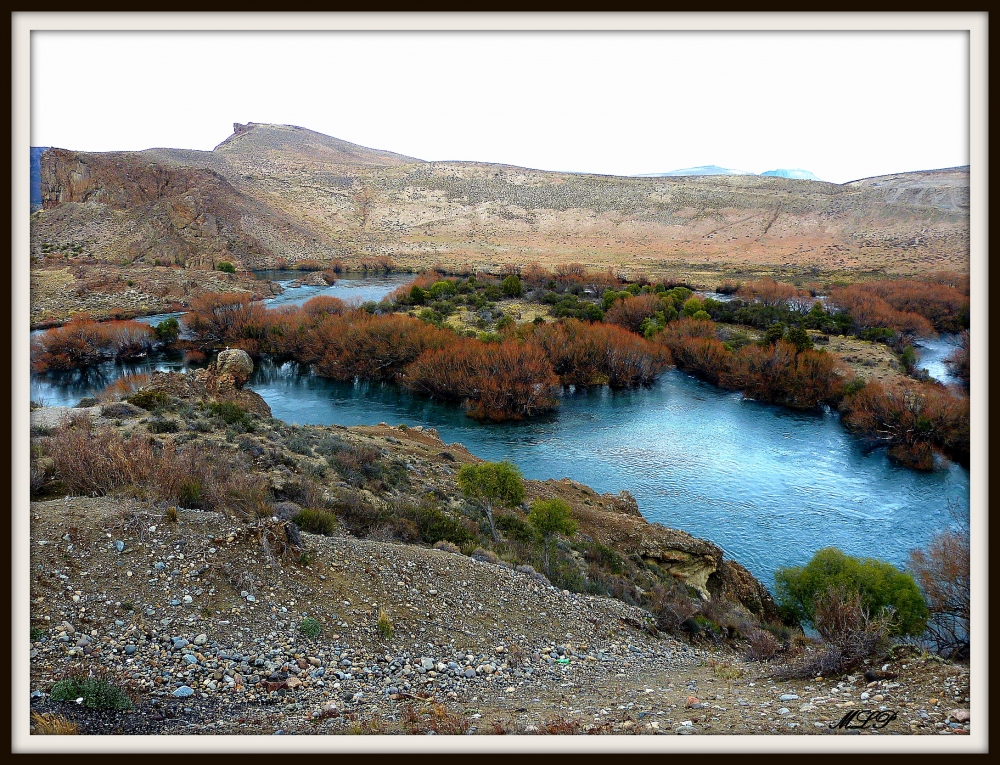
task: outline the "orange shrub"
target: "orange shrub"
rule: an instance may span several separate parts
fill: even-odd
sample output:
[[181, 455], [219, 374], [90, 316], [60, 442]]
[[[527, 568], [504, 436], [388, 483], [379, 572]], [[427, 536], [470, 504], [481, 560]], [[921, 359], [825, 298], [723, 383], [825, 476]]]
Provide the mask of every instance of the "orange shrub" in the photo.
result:
[[846, 427], [882, 441], [890, 446], [890, 454], [913, 467], [932, 468], [929, 451], [932, 446], [962, 461], [969, 459], [969, 400], [955, 395], [936, 383], [921, 383], [907, 381], [884, 385], [877, 382], [870, 382], [843, 401], [843, 422]]
[[596, 323], [592, 324], [573, 319], [551, 324], [546, 324], [533, 327], [533, 338], [544, 350], [562, 385], [590, 385], [607, 384], [614, 388], [624, 388], [650, 384], [671, 362], [669, 350], [664, 346], [646, 340], [618, 326]]
[[778, 282], [769, 278], [743, 283], [736, 291], [737, 296], [746, 300], [755, 301], [767, 306], [776, 307], [783, 306], [796, 297], [808, 297], [808, 292], [799, 289], [792, 285]]
[[394, 380], [404, 368], [426, 350], [441, 348], [456, 341], [457, 337], [453, 332], [440, 329], [412, 317], [395, 314], [383, 316], [373, 316], [361, 310], [349, 314], [326, 316], [317, 324], [311, 335], [311, 342], [316, 346], [319, 357], [315, 364], [315, 370], [318, 375], [343, 380], [351, 380], [357, 377], [372, 380]]
[[860, 290], [879, 297], [895, 310], [905, 313], [914, 313], [924, 317], [939, 331], [958, 332], [962, 330], [967, 318], [970, 303], [966, 281], [966, 290], [964, 294], [959, 288], [944, 283], [899, 279], [897, 280], [884, 280], [856, 285]]
[[63, 370], [89, 366], [111, 359], [121, 360], [143, 356], [153, 348], [154, 334], [150, 326], [141, 322], [125, 321], [95, 322], [87, 316], [80, 316], [61, 327], [50, 329], [32, 341], [32, 363], [35, 371]]
[[656, 313], [664, 310], [664, 304], [658, 295], [647, 293], [634, 296], [630, 296], [615, 302], [609, 309], [605, 315], [605, 322], [618, 325], [632, 332], [639, 333], [644, 320], [651, 317]]
[[182, 317], [181, 321], [190, 332], [199, 340], [205, 343], [234, 345], [241, 340], [261, 340], [266, 335], [266, 311], [263, 305], [252, 301], [247, 293], [205, 293], [192, 300], [190, 312]]
[[855, 330], [883, 327], [907, 334], [922, 336], [931, 336], [935, 334], [934, 327], [928, 319], [918, 313], [898, 310], [864, 284], [856, 284], [831, 290], [830, 302], [837, 307], [848, 312], [852, 318]]
[[511, 339], [498, 343], [485, 343], [472, 339], [463, 339], [446, 348], [427, 351], [407, 367], [403, 384], [412, 390], [447, 400], [461, 400], [465, 402], [469, 416], [496, 421], [522, 419], [554, 408], [558, 404], [552, 392], [558, 381], [543, 350], [536, 345]]
[[729, 358], [728, 368], [720, 375], [719, 383], [724, 387], [741, 390], [754, 399], [799, 408], [811, 408], [821, 403], [838, 401], [843, 394], [844, 380], [838, 372], [835, 357], [823, 351], [805, 350], [799, 352], [793, 344], [779, 340], [774, 346], [747, 345]]

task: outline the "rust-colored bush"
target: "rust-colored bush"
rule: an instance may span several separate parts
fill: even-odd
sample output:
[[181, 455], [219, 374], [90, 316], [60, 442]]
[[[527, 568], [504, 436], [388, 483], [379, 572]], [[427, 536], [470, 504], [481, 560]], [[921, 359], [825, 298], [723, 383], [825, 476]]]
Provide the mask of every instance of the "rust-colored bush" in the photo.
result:
[[399, 315], [373, 316], [363, 312], [353, 312], [343, 316], [332, 315], [324, 317], [316, 326], [312, 335], [312, 342], [322, 353], [314, 365], [317, 375], [343, 380], [362, 379], [391, 381], [398, 377], [406, 366], [414, 361], [427, 350], [439, 349], [456, 342], [458, 338], [453, 332], [440, 329], [412, 317]]
[[758, 280], [743, 283], [736, 291], [737, 296], [746, 300], [758, 302], [766, 306], [777, 307], [786, 305], [789, 301], [799, 297], [808, 297], [808, 292], [799, 289], [792, 285], [778, 282], [769, 278], [765, 278]]
[[104, 388], [97, 396], [98, 400], [104, 403], [119, 401], [130, 396], [149, 384], [152, 378], [150, 374], [142, 373], [136, 374], [126, 375], [116, 380]]
[[607, 384], [614, 388], [625, 388], [651, 384], [671, 362], [669, 351], [665, 346], [648, 341], [618, 326], [596, 323], [589, 323], [572, 319], [552, 324], [546, 324], [534, 327], [529, 331], [533, 340], [543, 348], [562, 384], [583, 386]]
[[469, 415], [478, 419], [501, 420], [520, 419], [553, 409], [557, 403], [552, 390], [558, 381], [543, 350], [536, 345], [511, 339], [498, 343], [485, 343], [472, 339], [460, 339], [444, 348], [431, 350], [423, 354], [407, 367], [403, 383], [409, 389], [446, 400], [465, 402]]
[[878, 294], [878, 288], [874, 286], [882, 282], [867, 284], [856, 284], [832, 290], [830, 296], [830, 304], [851, 314], [854, 331], [883, 327], [907, 334], [921, 336], [932, 336], [936, 333], [931, 322], [921, 314], [910, 310], [899, 310]]
[[615, 302], [609, 309], [605, 315], [605, 322], [618, 325], [636, 333], [640, 332], [643, 321], [664, 310], [664, 304], [657, 294], [646, 293], [635, 296], [631, 296]]
[[940, 533], [924, 548], [913, 550], [910, 554], [908, 567], [914, 574], [927, 600], [930, 613], [927, 635], [935, 650], [945, 657], [957, 659], [967, 658], [970, 644], [970, 534], [967, 526], [959, 530], [950, 530]]
[[970, 346], [970, 338], [969, 331], [965, 330], [961, 334], [959, 347], [946, 359], [946, 363], [951, 369], [954, 375], [964, 382], [968, 386], [970, 382], [970, 363], [971, 359]]
[[145, 355], [152, 349], [154, 338], [153, 330], [149, 325], [134, 321], [95, 322], [87, 316], [80, 316], [61, 327], [50, 329], [32, 341], [32, 363], [35, 371], [64, 370], [90, 366], [109, 360], [124, 360]]
[[843, 403], [843, 423], [849, 428], [881, 441], [890, 447], [893, 456], [911, 466], [928, 468], [929, 447], [934, 447], [962, 461], [968, 460], [970, 417], [968, 399], [954, 395], [947, 389], [937, 384], [906, 381], [888, 385], [870, 381], [858, 391], [846, 397]]
[[253, 302], [247, 293], [206, 293], [192, 300], [191, 311], [182, 318], [182, 323], [201, 342], [211, 344], [226, 344], [235, 347], [240, 341], [251, 340], [258, 342], [266, 337], [266, 309], [259, 303]]
[[102, 496], [126, 487], [143, 485], [149, 477], [154, 466], [152, 446], [147, 438], [137, 434], [126, 439], [111, 428], [94, 426], [88, 416], [56, 428], [46, 444], [46, 451], [53, 459], [55, 476], [70, 494], [88, 496]]
[[823, 351], [806, 350], [797, 351], [796, 346], [783, 340], [771, 345], [748, 345], [731, 355], [727, 369], [720, 374], [719, 384], [725, 387], [743, 391], [754, 399], [799, 408], [811, 408], [821, 403], [838, 401], [843, 394], [844, 380], [838, 372], [835, 357]]

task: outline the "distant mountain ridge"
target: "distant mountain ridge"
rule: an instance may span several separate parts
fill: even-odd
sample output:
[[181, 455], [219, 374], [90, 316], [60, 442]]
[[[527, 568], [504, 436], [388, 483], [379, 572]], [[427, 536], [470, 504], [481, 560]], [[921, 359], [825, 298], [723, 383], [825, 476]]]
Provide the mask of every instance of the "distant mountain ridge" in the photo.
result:
[[504, 268], [531, 263], [581, 263], [589, 267], [663, 272], [684, 263], [711, 270], [766, 264], [819, 272], [862, 268], [909, 272], [969, 268], [969, 172], [968, 167], [897, 174], [842, 184], [777, 176], [763, 177], [720, 168], [724, 174], [632, 177], [545, 171], [483, 162], [433, 162], [366, 147], [295, 126], [237, 122], [231, 135], [211, 151], [163, 148], [134, 152], [80, 152], [54, 148], [42, 152], [39, 169], [42, 210], [32, 217], [31, 253], [39, 258], [55, 244], [74, 241], [90, 257], [115, 263], [168, 264], [207, 268], [224, 259], [248, 269], [271, 268], [306, 260], [328, 262], [339, 258], [349, 269], [387, 257], [404, 267]]
[[662, 173], [650, 173], [638, 175], [634, 177], [670, 177], [693, 176], [730, 175], [755, 175], [754, 173], [747, 171], [726, 168], [715, 165], [707, 165], [670, 171]]

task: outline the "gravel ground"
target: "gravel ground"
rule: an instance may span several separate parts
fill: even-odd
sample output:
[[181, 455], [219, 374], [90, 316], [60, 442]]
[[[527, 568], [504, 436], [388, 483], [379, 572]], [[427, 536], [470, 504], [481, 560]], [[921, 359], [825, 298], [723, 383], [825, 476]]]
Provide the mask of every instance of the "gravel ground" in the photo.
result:
[[[223, 734], [444, 733], [853, 734], [829, 727], [852, 709], [895, 710], [897, 717], [880, 730], [864, 729], [863, 735], [911, 733], [960, 734], [968, 732], [969, 668], [905, 654], [884, 666], [887, 678], [868, 683], [862, 675], [775, 683], [762, 668], [724, 650], [696, 648], [669, 637], [648, 634], [648, 614], [618, 601], [560, 591], [526, 573], [439, 550], [341, 537], [302, 536], [313, 557], [306, 566], [279, 554], [263, 533], [214, 513], [181, 510], [175, 524], [150, 507], [105, 499], [73, 498], [32, 503], [32, 618], [31, 669], [32, 709], [73, 719], [86, 734]], [[99, 667], [132, 692], [136, 705], [130, 712], [98, 711], [47, 697], [52, 685], [72, 667]], [[306, 616], [319, 622], [321, 634], [308, 638], [299, 628]], [[391, 638], [378, 631], [380, 613], [392, 620]]]

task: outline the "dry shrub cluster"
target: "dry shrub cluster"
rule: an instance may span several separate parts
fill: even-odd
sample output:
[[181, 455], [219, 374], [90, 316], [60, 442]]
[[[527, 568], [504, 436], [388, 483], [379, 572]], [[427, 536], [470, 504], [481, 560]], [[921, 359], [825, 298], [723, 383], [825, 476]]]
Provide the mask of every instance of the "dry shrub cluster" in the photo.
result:
[[666, 346], [656, 344], [617, 326], [570, 319], [558, 323], [534, 326], [529, 330], [531, 338], [543, 348], [561, 384], [585, 386], [607, 384], [613, 388], [626, 388], [651, 384], [672, 361]]
[[228, 512], [239, 517], [252, 519], [269, 513], [271, 497], [267, 482], [260, 474], [252, 472], [239, 454], [227, 455], [209, 451], [199, 444], [189, 444], [180, 449], [171, 444], [156, 449], [149, 437], [138, 434], [125, 437], [112, 428], [95, 426], [89, 417], [81, 417], [54, 429], [50, 436], [35, 439], [39, 449], [53, 461], [52, 476], [66, 493], [83, 496], [125, 495], [158, 500], [185, 507]]
[[874, 617], [863, 605], [861, 594], [840, 588], [833, 588], [817, 598], [813, 624], [823, 639], [823, 644], [799, 659], [781, 664], [772, 673], [778, 679], [804, 678], [819, 675], [831, 675], [848, 672], [858, 667], [867, 659], [881, 655], [888, 649], [891, 641], [892, 615], [888, 611]]
[[618, 325], [634, 333], [639, 333], [645, 320], [664, 310], [664, 303], [658, 294], [652, 293], [646, 293], [627, 297], [614, 302], [605, 315], [605, 321], [610, 324]]
[[424, 353], [408, 367], [402, 381], [404, 385], [412, 390], [446, 400], [464, 401], [471, 417], [498, 421], [530, 417], [554, 408], [558, 404], [552, 392], [558, 382], [546, 355], [538, 346], [511, 339], [498, 343], [484, 343], [478, 340], [461, 338], [445, 348]]
[[898, 312], [918, 314], [927, 320], [936, 330], [946, 332], [959, 332], [968, 326], [968, 315], [970, 303], [969, 282], [968, 276], [953, 274], [940, 274], [924, 280], [903, 279], [874, 281], [855, 285], [849, 288], [854, 294], [865, 293], [876, 296]]
[[671, 323], [655, 338], [669, 348], [677, 366], [713, 383], [734, 390], [741, 390], [758, 400], [800, 408], [810, 408], [826, 402], [837, 403], [843, 394], [847, 371], [838, 366], [835, 357], [822, 351], [806, 350], [799, 351], [793, 344], [783, 341], [763, 346], [755, 344], [747, 345], [733, 353], [716, 336], [716, 326], [713, 322], [686, 318]]
[[95, 365], [108, 360], [124, 360], [145, 355], [153, 348], [155, 334], [149, 325], [134, 321], [120, 321], [96, 322], [85, 316], [79, 316], [61, 327], [50, 329], [33, 340], [31, 351], [33, 368], [37, 373], [52, 370], [63, 370]]
[[780, 283], [768, 278], [746, 282], [734, 290], [737, 296], [745, 300], [758, 302], [768, 307], [781, 307], [797, 299], [810, 300], [811, 296], [809, 292], [785, 283]]
[[908, 567], [914, 574], [926, 598], [930, 612], [926, 638], [941, 656], [958, 660], [968, 658], [970, 643], [970, 538], [969, 527], [958, 530], [950, 530], [938, 534], [926, 548], [911, 552]]
[[[671, 361], [668, 350], [616, 326], [570, 322], [544, 327], [527, 326], [519, 335], [510, 332], [500, 343], [467, 338], [402, 314], [374, 315], [358, 310], [348, 310], [340, 300], [316, 297], [302, 306], [266, 311], [240, 295], [203, 295], [185, 319], [186, 326], [205, 344], [238, 346], [253, 354], [266, 353], [311, 365], [318, 375], [340, 380], [360, 379], [397, 382], [417, 392], [447, 400], [463, 402], [471, 417], [497, 421], [530, 417], [555, 408], [558, 384], [606, 384], [620, 388], [650, 384]], [[423, 274], [415, 283], [419, 286], [435, 278], [435, 274]]]
[[970, 410], [968, 398], [954, 396], [948, 389], [936, 384], [906, 381], [892, 384], [870, 382], [845, 398], [842, 406], [844, 426], [877, 439], [890, 447], [889, 455], [905, 464], [924, 469], [933, 468], [932, 448], [967, 463], [969, 455]]
[[876, 328], [886, 328], [905, 334], [920, 336], [930, 336], [936, 334], [931, 322], [921, 314], [910, 310], [899, 310], [871, 289], [869, 284], [856, 284], [831, 290], [830, 303], [850, 314], [855, 332]]

